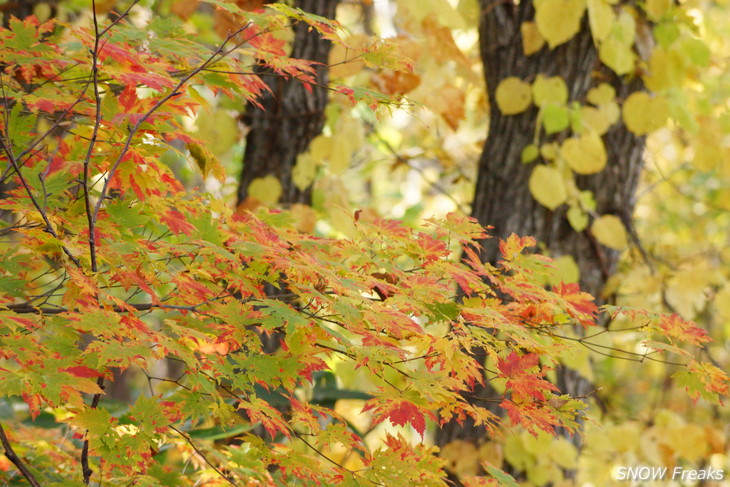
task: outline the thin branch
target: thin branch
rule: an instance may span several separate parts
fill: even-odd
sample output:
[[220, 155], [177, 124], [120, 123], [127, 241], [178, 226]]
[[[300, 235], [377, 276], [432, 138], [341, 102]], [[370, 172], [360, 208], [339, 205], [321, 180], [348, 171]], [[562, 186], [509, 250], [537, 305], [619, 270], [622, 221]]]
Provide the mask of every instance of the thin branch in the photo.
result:
[[[89, 461], [88, 457], [89, 451], [89, 445], [88, 430], [87, 430], [83, 444], [81, 454], [81, 461], [84, 485], [89, 485], [91, 476], [93, 474], [93, 470], [89, 465]], [[91, 409], [96, 409], [100, 400], [101, 394], [95, 394], [92, 399], [90, 406]], [[104, 377], [98, 377], [97, 384], [100, 389], [104, 389]]]
[[94, 208], [93, 215], [93, 219], [96, 220], [107, 195], [112, 180], [119, 166], [129, 150], [133, 139], [141, 127], [147, 120], [151, 116], [163, 105], [172, 98], [180, 94], [179, 90], [191, 79], [216, 60], [216, 59], [223, 51], [226, 44], [234, 37], [251, 26], [250, 22], [229, 35], [209, 57], [189, 74], [180, 80], [176, 86], [166, 95], [160, 99], [143, 115], [137, 121], [130, 129], [125, 143], [119, 155], [107, 173], [102, 188], [99, 198]]
[[41, 487], [41, 485], [27, 466], [14, 450], [1, 424], [0, 425], [0, 442], [1, 442], [5, 452], [5, 456], [14, 464], [32, 487]]
[[171, 425], [168, 425], [168, 427], [182, 437], [209, 466], [222, 478], [235, 487], [239, 486], [232, 479], [225, 474], [206, 457], [205, 455], [197, 446], [188, 435]]

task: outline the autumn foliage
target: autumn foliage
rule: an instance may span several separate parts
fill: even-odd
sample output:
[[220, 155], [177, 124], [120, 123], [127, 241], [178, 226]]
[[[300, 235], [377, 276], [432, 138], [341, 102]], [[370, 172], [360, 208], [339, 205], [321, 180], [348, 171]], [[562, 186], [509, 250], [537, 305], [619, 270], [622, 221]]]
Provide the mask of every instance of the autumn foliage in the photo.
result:
[[[530, 251], [537, 245], [530, 237], [512, 237], [501, 243], [502, 260], [496, 265], [480, 262], [479, 241], [489, 237], [473, 220], [454, 214], [430, 221], [426, 230], [416, 230], [366, 211], [353, 215], [348, 237], [325, 238], [302, 232], [291, 212], [280, 211], [237, 212], [219, 198], [198, 190], [186, 191], [164, 157], [172, 151], [199, 168], [203, 175], [225, 176], [205, 142], [185, 132], [185, 123], [215, 96], [254, 101], [266, 85], [251, 70], [252, 63], [265, 63], [278, 74], [314, 84], [311, 65], [287, 58], [277, 31], [294, 17], [342, 43], [333, 24], [282, 6], [265, 12], [235, 12], [246, 20], [215, 49], [199, 43], [171, 20], [155, 18], [142, 30], [131, 25], [123, 12], [116, 21], [81, 27], [15, 20], [0, 35], [1, 154], [4, 179], [14, 185], [0, 207], [14, 217], [0, 231], [0, 394], [3, 406], [21, 413], [2, 417], [2, 439], [8, 461], [0, 462], [0, 478], [24, 479], [34, 485], [103, 483], [109, 485], [280, 485], [297, 480], [300, 485], [444, 485], [443, 461], [428, 442], [429, 433], [451, 418], [485, 424], [495, 435], [501, 423], [521, 425], [532, 433], [574, 430], [585, 399], [566, 396], [547, 378], [561, 356], [590, 342], [590, 330], [603, 315], [625, 316], [653, 337], [646, 358], [681, 356], [680, 378], [694, 396], [717, 400], [728, 393], [727, 377], [717, 367], [694, 360], [694, 351], [707, 339], [699, 327], [676, 316], [655, 316], [645, 311], [599, 308], [574, 284], [551, 283], [552, 261]], [[335, 408], [337, 399], [362, 400], [362, 417], [393, 426], [374, 448], [356, 419]], [[502, 390], [503, 418], [467, 400], [475, 385], [488, 379]], [[124, 370], [142, 377], [131, 405], [108, 400], [105, 392]], [[371, 94], [340, 88], [355, 101], [376, 102]], [[262, 349], [262, 337], [280, 341], [279, 349], [269, 354]], [[235, 9], [234, 5], [213, 2], [218, 8]], [[579, 339], [574, 328], [589, 330]]]

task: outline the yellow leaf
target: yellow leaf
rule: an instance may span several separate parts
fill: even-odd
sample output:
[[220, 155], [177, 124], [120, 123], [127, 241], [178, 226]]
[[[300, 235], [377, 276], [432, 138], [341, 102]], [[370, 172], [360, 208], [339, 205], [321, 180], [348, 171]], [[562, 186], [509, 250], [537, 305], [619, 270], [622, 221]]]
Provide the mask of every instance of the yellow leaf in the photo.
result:
[[671, 444], [676, 453], [681, 457], [690, 461], [697, 461], [704, 457], [708, 450], [708, 438], [704, 427], [696, 424], [689, 424], [676, 428], [670, 429], [667, 436], [667, 443]]
[[595, 41], [603, 41], [608, 37], [614, 22], [615, 17], [612, 7], [604, 0], [587, 0], [588, 17], [592, 35]]
[[572, 256], [568, 255], [563, 255], [553, 260], [552, 265], [553, 269], [550, 269], [549, 284], [556, 285], [561, 283], [573, 283], [578, 282], [580, 273], [578, 266]]
[[532, 100], [531, 93], [531, 88], [529, 84], [516, 77], [509, 77], [502, 80], [499, 84], [496, 90], [495, 96], [497, 104], [501, 112], [506, 115], [511, 115], [520, 113], [526, 110], [530, 105]]
[[602, 139], [597, 133], [589, 131], [578, 137], [573, 137], [564, 141], [561, 147], [560, 151], [563, 158], [574, 171], [579, 174], [593, 174], [603, 170], [607, 162], [607, 157], [604, 145]]
[[706, 267], [703, 269], [694, 268], [690, 270], [683, 270], [679, 271], [668, 280], [665, 295], [668, 302], [684, 317], [688, 319], [693, 319], [697, 312], [701, 311], [705, 306], [707, 300], [706, 289], [711, 283], [714, 277], [710, 269]]
[[303, 191], [314, 182], [317, 170], [318, 164], [317, 160], [308, 152], [299, 156], [295, 165], [292, 171], [292, 179], [297, 188]]
[[521, 29], [523, 49], [525, 56], [529, 56], [539, 51], [544, 46], [545, 42], [538, 29], [536, 24], [533, 22], [523, 22], [521, 25]]
[[569, 470], [575, 469], [577, 465], [577, 460], [578, 452], [575, 446], [566, 438], [560, 438], [552, 442], [549, 452], [549, 455], [559, 467]]
[[626, 453], [635, 451], [639, 444], [640, 434], [641, 432], [637, 423], [631, 422], [627, 422], [620, 425], [610, 428], [607, 433], [609, 439], [615, 450], [620, 453]]
[[532, 92], [533, 100], [536, 105], [541, 107], [547, 103], [552, 103], [563, 104], [567, 102], [568, 98], [568, 90], [565, 82], [560, 76], [547, 77], [539, 73], [532, 86]]
[[601, 83], [600, 85], [589, 90], [587, 96], [587, 100], [591, 103], [597, 106], [614, 101], [616, 94], [615, 90], [612, 86], [607, 83]]
[[693, 166], [699, 170], [707, 172], [713, 170], [716, 166], [725, 166], [726, 153], [723, 146], [721, 128], [719, 124], [714, 118], [708, 117], [702, 117], [699, 121], [700, 130], [694, 142], [694, 151]]
[[477, 475], [479, 472], [479, 453], [476, 447], [473, 443], [462, 440], [455, 440], [443, 446], [440, 453], [440, 457], [447, 462], [446, 469], [458, 476], [469, 475]]
[[652, 52], [649, 62], [649, 75], [645, 76], [645, 81], [647, 88], [653, 91], [657, 91], [680, 86], [684, 80], [686, 68], [686, 64], [685, 57], [676, 49], [667, 49], [660, 47], [656, 47]]
[[559, 151], [559, 148], [556, 143], [544, 143], [540, 148], [540, 155], [545, 159], [549, 161], [557, 159]]
[[607, 247], [619, 250], [624, 249], [627, 245], [627, 235], [623, 224], [617, 216], [611, 215], [603, 215], [594, 221], [591, 228], [592, 233], [598, 242]]
[[589, 221], [587, 213], [580, 208], [576, 207], [570, 207], [567, 213], [567, 217], [569, 222], [574, 230], [578, 232], [582, 232], [587, 226]]
[[663, 97], [657, 96], [651, 97], [647, 92], [635, 92], [628, 97], [624, 103], [623, 108], [623, 120], [629, 130], [637, 135], [645, 135], [661, 128], [665, 125], [669, 116], [669, 107], [667, 102]]
[[567, 198], [567, 192], [565, 183], [561, 174], [557, 169], [543, 165], [539, 165], [534, 168], [529, 180], [529, 189], [534, 198], [541, 204], [551, 210], [555, 210], [559, 206], [565, 202]]
[[553, 443], [551, 436], [543, 431], [539, 431], [536, 437], [526, 431], [522, 431], [520, 434], [523, 445], [526, 452], [533, 455], [538, 458], [548, 455]]
[[580, 31], [580, 24], [586, 7], [585, 0], [536, 0], [535, 3], [536, 12], [535, 19], [537, 27], [541, 35], [547, 42], [551, 49], [570, 40]]
[[599, 48], [599, 59], [617, 74], [622, 75], [627, 74], [633, 71], [636, 57], [631, 44], [627, 44], [614, 37], [610, 37], [602, 42]]
[[[583, 125], [597, 134], [601, 135], [605, 134], [610, 127], [615, 121], [610, 118], [607, 111], [588, 106], [583, 106], [580, 110], [580, 115]], [[617, 115], [620, 112], [616, 111]]]
[[645, 9], [650, 20], [655, 21], [655, 22], [661, 20], [665, 15], [669, 13], [672, 8], [674, 4], [674, 0], [647, 0], [645, 4]]
[[718, 312], [721, 319], [727, 322], [730, 322], [730, 284], [726, 283], [724, 287], [716, 294], [714, 302]]
[[250, 184], [248, 190], [248, 196], [266, 205], [275, 205], [281, 196], [282, 192], [281, 184], [277, 178], [271, 174], [262, 178], [255, 178]]

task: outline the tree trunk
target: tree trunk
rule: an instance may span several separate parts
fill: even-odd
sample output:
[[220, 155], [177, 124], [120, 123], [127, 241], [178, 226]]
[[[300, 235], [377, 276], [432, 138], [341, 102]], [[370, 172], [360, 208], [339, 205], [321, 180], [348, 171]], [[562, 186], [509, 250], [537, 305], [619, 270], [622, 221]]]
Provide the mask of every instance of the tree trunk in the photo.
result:
[[[580, 32], [570, 41], [551, 50], [547, 46], [528, 57], [524, 55], [520, 27], [522, 22], [534, 20], [535, 11], [531, 0], [516, 3], [497, 0], [480, 0], [480, 47], [491, 110], [488, 136], [480, 158], [472, 214], [481, 224], [494, 226], [490, 233], [496, 238], [482, 242], [485, 249], [482, 260], [494, 263], [498, 260], [498, 238], [505, 238], [512, 234], [533, 236], [546, 247], [552, 256], [572, 255], [580, 270], [582, 289], [598, 297], [608, 278], [616, 269], [618, 252], [598, 244], [588, 230], [578, 233], [571, 227], [566, 217], [567, 209], [564, 205], [552, 211], [544, 207], [533, 198], [527, 185], [534, 165], [521, 163], [521, 151], [534, 140], [537, 109], [533, 108], [518, 115], [503, 115], [497, 107], [495, 96], [496, 88], [502, 79], [513, 75], [531, 83], [537, 74], [562, 77], [568, 87], [570, 101], [583, 102], [600, 72], [601, 80], [613, 84], [619, 100], [642, 88], [641, 80], [620, 78], [599, 65], [597, 52], [585, 18]], [[620, 217], [629, 228], [635, 201], [635, 194], [642, 166], [644, 139], [633, 135], [619, 121], [603, 136], [608, 158], [607, 167], [599, 174], [579, 177], [576, 182], [580, 190], [590, 190], [596, 198], [598, 214], [613, 214]], [[486, 440], [486, 430], [467, 423], [461, 426], [455, 423], [445, 425], [437, 434], [437, 445], [444, 445], [457, 439], [478, 443]], [[590, 393], [593, 387], [572, 370], [561, 370], [559, 374], [558, 385], [563, 393], [579, 396]], [[477, 398], [494, 398], [496, 394], [489, 386], [472, 393]], [[499, 401], [487, 401], [483, 405], [497, 412]]]
[[[272, 175], [278, 179], [283, 188], [281, 204], [304, 203], [308, 205], [311, 201], [311, 187], [303, 190], [297, 188], [292, 179], [292, 171], [298, 156], [306, 150], [313, 139], [320, 134], [324, 123], [324, 110], [328, 102], [329, 69], [327, 65], [331, 44], [302, 21], [293, 27], [295, 34], [291, 56], [298, 59], [304, 59], [320, 63], [316, 68], [316, 80], [319, 85], [311, 87], [311, 92], [298, 80], [275, 76], [268, 72], [263, 73], [271, 90], [259, 101], [264, 110], [252, 104], [248, 105], [243, 120], [250, 130], [247, 136], [242, 170], [238, 193], [238, 204], [244, 203], [248, 195], [248, 187], [254, 179]], [[336, 8], [341, 0], [295, 0], [295, 6], [307, 12], [331, 19], [335, 17]]]

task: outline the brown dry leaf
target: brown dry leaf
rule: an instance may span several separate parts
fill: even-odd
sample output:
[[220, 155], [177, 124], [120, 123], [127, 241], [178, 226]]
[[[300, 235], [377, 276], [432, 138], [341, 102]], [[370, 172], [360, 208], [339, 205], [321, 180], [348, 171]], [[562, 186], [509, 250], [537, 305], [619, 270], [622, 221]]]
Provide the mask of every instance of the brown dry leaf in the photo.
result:
[[415, 89], [420, 84], [421, 80], [420, 76], [412, 73], [408, 73], [400, 71], [386, 70], [374, 75], [371, 80], [377, 90], [388, 95], [403, 95]]
[[171, 9], [171, 13], [172, 13], [183, 20], [188, 20], [197, 9], [200, 3], [200, 0], [187, 0], [185, 1], [181, 1], [173, 2]]
[[459, 123], [464, 119], [464, 92], [452, 85], [443, 85], [434, 96], [440, 98], [439, 108], [438, 112], [452, 129], [455, 130], [459, 127]]

